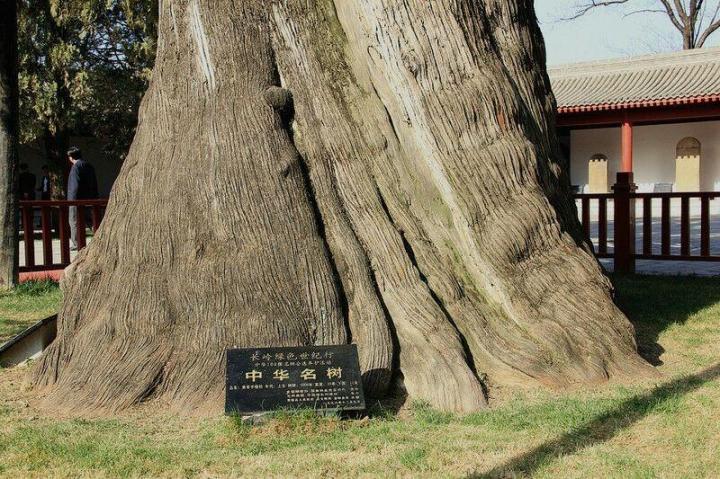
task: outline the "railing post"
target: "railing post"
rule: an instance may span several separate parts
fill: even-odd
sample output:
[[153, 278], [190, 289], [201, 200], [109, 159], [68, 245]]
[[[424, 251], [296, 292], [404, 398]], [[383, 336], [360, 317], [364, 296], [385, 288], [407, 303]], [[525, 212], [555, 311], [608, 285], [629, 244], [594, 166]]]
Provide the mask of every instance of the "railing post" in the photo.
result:
[[70, 244], [69, 221], [69, 215], [68, 206], [61, 204], [59, 208], [60, 213], [59, 230], [60, 241], [61, 263], [64, 265], [70, 265]]
[[43, 244], [43, 264], [48, 267], [52, 265], [54, 261], [53, 258], [52, 239], [51, 232], [51, 211], [49, 206], [42, 206], [41, 209], [42, 244]]
[[702, 196], [701, 199], [701, 256], [705, 257], [710, 256], [710, 196]]
[[76, 233], [77, 237], [76, 239], [77, 243], [76, 246], [78, 251], [82, 249], [86, 246], [86, 220], [85, 216], [86, 212], [85, 205], [78, 205], [77, 207], [76, 224], [77, 228]]
[[25, 258], [25, 268], [33, 268], [35, 265], [35, 251], [34, 236], [33, 213], [33, 206], [21, 205], [20, 212], [22, 222]]
[[617, 181], [613, 188], [614, 194], [614, 226], [615, 230], [614, 247], [614, 271], [621, 273], [633, 273], [635, 269], [635, 198], [632, 196], [638, 187], [634, 184], [633, 172], [617, 172]]

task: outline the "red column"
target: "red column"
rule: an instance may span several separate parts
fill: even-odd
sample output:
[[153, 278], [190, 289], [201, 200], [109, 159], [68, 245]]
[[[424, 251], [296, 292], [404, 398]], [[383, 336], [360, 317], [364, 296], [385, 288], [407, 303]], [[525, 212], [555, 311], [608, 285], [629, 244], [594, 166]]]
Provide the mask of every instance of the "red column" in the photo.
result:
[[622, 125], [622, 157], [621, 172], [629, 173], [633, 171], [633, 125], [625, 120]]

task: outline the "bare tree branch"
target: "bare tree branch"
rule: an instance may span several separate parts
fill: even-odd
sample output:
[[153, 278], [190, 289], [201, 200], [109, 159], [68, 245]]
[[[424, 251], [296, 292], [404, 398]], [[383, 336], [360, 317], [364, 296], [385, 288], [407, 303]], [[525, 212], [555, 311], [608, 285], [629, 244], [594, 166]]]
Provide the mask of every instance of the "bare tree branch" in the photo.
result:
[[[675, 9], [675, 13], [679, 16], [681, 21], [684, 23], [688, 20], [688, 16], [685, 10], [685, 8], [681, 1], [682, 0], [674, 0]], [[664, 3], [668, 3], [667, 0], [660, 0]]]
[[715, 22], [709, 25], [701, 35], [698, 40], [696, 44], [696, 48], [702, 48], [710, 36], [711, 35], [720, 28], [720, 20], [716, 20]]
[[702, 48], [709, 37], [711, 35], [720, 27], [720, 22], [719, 18], [720, 14], [720, 0], [714, 9], [713, 13], [708, 22], [708, 27], [702, 28], [703, 22], [707, 16], [703, 15], [701, 19], [701, 28], [698, 29], [698, 37], [695, 43], [697, 48]]
[[582, 3], [576, 7], [574, 15], [561, 19], [567, 21], [577, 19], [600, 7], [615, 7], [619, 5], [633, 5], [639, 7], [627, 13], [625, 17], [645, 13], [664, 13], [677, 31], [681, 34], [683, 41], [683, 48], [688, 49], [703, 47], [710, 36], [720, 28], [720, 0], [714, 0], [714, 5], [710, 6], [713, 1], [707, 0], [654, 0], [657, 4], [657, 8], [648, 7], [636, 5], [636, 0], [590, 0]]
[[681, 33], [684, 31], [684, 27], [681, 21], [682, 17], [678, 18], [678, 16], [673, 9], [673, 7], [668, 0], [659, 0], [665, 9], [669, 18], [672, 23]]
[[663, 10], [655, 9], [642, 9], [640, 10], [635, 10], [627, 13], [622, 16], [626, 17], [633, 16], [638, 14], [649, 13], [658, 13], [663, 14], [667, 13]]
[[631, 0], [613, 0], [601, 1], [591, 0], [591, 2], [587, 4], [578, 6], [578, 8], [575, 14], [569, 17], [564, 18], [561, 20], [574, 20], [583, 16], [592, 10], [598, 7], [604, 7], [613, 6], [621, 4], [626, 4]]

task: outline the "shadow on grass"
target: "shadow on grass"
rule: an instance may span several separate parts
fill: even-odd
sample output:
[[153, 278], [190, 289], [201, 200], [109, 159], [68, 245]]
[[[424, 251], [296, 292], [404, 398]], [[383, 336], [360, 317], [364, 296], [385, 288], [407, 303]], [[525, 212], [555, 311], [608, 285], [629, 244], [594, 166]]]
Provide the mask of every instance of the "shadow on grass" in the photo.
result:
[[715, 278], [670, 276], [624, 275], [610, 275], [616, 289], [616, 301], [621, 310], [626, 314], [636, 329], [639, 351], [642, 357], [655, 366], [663, 364], [660, 358], [665, 351], [657, 340], [663, 331], [674, 325], [682, 325], [693, 315], [720, 302], [720, 282]]
[[666, 403], [680, 396], [687, 394], [720, 377], [720, 363], [698, 373], [682, 377], [657, 387], [646, 393], [634, 396], [620, 404], [617, 408], [599, 416], [582, 426], [569, 431], [558, 438], [510, 460], [486, 473], [480, 474], [469, 474], [468, 478], [501, 478], [531, 475], [544, 465], [560, 457], [572, 454], [584, 448], [607, 441], [623, 430], [655, 411], [661, 410]]

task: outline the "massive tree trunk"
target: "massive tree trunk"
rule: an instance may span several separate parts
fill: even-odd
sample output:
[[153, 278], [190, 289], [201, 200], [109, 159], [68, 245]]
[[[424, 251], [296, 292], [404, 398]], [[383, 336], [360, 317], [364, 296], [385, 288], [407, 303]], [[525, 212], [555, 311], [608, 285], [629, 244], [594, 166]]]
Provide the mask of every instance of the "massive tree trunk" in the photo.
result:
[[17, 193], [16, 177], [17, 167], [19, 119], [17, 24], [17, 8], [15, 0], [0, 0], [0, 289], [6, 289], [15, 286], [18, 280]]
[[544, 49], [530, 0], [369, 0], [237, 1], [181, 0], [161, 3], [158, 59], [132, 150], [116, 183], [103, 227], [67, 272], [58, 338], [36, 368], [36, 383], [47, 387], [51, 404], [85, 408], [122, 408], [156, 398], [176, 406], [219, 409], [223, 395], [225, 347], [357, 343], [367, 392], [383, 396], [391, 384], [444, 410], [473, 411], [486, 405], [485, 388], [531, 384], [563, 386], [642, 374], [650, 369], [637, 355], [632, 327], [611, 301], [611, 287], [582, 237], [554, 136], [553, 101], [544, 67]]

